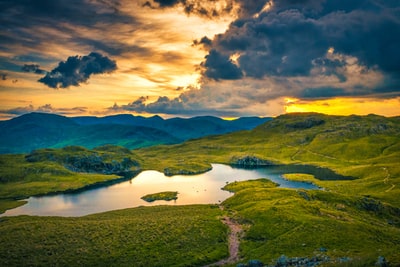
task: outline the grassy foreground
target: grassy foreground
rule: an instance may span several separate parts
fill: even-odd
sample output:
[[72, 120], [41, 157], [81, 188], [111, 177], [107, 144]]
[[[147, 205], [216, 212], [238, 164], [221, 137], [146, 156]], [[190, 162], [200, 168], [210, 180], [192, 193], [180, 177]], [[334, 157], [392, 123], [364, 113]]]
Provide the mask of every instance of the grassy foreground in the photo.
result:
[[166, 266], [200, 266], [226, 257], [228, 253], [226, 239], [227, 227], [219, 221], [219, 217], [222, 213], [218, 207], [213, 205], [194, 205], [192, 206], [168, 206], [146, 207], [116, 211], [76, 218], [48, 217], [34, 217], [24, 216], [0, 218], [0, 266]]
[[257, 258], [266, 264], [273, 264], [282, 254], [291, 257], [311, 257], [323, 254], [330, 258], [330, 266], [340, 265], [340, 259], [346, 258], [349, 262], [342, 265], [347, 266], [373, 266], [379, 256], [384, 256], [392, 266], [400, 266], [400, 230], [399, 225], [387, 224], [399, 219], [400, 211], [390, 206], [378, 205], [373, 208], [371, 199], [346, 196], [336, 193], [317, 190], [293, 190], [277, 188], [275, 184], [264, 179], [260, 180], [233, 183], [225, 186], [226, 190], [235, 192], [235, 196], [228, 199], [223, 203], [225, 209], [231, 212], [236, 220], [242, 224], [246, 231], [240, 247], [242, 262]]
[[[178, 145], [147, 148], [136, 151], [143, 161], [141, 163], [144, 168], [163, 170], [172, 169], [181, 172], [197, 172], [208, 169], [210, 163], [237, 163], [237, 159], [253, 158], [263, 162], [282, 164], [307, 164], [329, 168], [342, 175], [355, 177], [355, 180], [337, 181], [316, 180], [313, 176], [301, 174], [288, 174], [286, 179], [310, 181], [325, 189], [324, 191], [300, 191], [276, 188], [259, 182], [239, 183], [226, 189], [238, 192], [223, 204], [236, 216], [246, 229], [240, 252], [244, 262], [251, 259], [260, 259], [265, 263], [269, 263], [283, 254], [292, 257], [314, 256], [327, 248], [326, 254], [333, 259], [343, 258], [350, 261], [341, 265], [348, 266], [374, 266], [378, 256], [384, 256], [392, 266], [400, 266], [400, 154], [400, 117], [388, 118], [373, 115], [363, 116], [330, 116], [313, 114], [291, 114], [283, 115], [252, 130], [193, 140]], [[159, 160], [157, 164], [149, 159], [156, 156]], [[334, 266], [339, 265], [338, 261], [330, 264]]]

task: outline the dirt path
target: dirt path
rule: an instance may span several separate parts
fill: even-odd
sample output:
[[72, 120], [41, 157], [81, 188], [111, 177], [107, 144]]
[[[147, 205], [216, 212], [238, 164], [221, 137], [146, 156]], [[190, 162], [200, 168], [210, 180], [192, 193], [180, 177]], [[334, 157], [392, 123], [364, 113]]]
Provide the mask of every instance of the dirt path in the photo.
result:
[[386, 172], [386, 176], [383, 181], [385, 183], [383, 184], [388, 184], [388, 183], [392, 186], [388, 189], [384, 191], [386, 192], [389, 192], [390, 191], [394, 188], [395, 188], [396, 185], [392, 183], [390, 183], [390, 176], [391, 176], [389, 171], [388, 168], [384, 167], [381, 168]]
[[[295, 157], [298, 156], [296, 155], [304, 151], [317, 156], [322, 157], [333, 160], [339, 160], [338, 158], [323, 154], [319, 153], [303, 148], [301, 149], [297, 149], [295, 153], [292, 155], [291, 156], [291, 160], [294, 161], [295, 161]], [[288, 147], [292, 148], [296, 148], [295, 146], [289, 145], [285, 145]]]
[[217, 262], [205, 266], [203, 267], [219, 266], [223, 266], [223, 265], [236, 263], [239, 259], [239, 247], [240, 241], [239, 239], [242, 233], [242, 226], [230, 218], [226, 216], [221, 220], [225, 225], [227, 225], [228, 226], [230, 230], [228, 238], [229, 252], [229, 257], [226, 259], [221, 260]]

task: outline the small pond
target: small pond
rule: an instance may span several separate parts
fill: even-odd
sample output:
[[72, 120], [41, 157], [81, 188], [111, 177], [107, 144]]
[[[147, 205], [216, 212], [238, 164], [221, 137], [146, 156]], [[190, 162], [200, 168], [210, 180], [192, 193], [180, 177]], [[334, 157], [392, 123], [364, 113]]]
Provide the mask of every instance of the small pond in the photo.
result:
[[[47, 216], [69, 216], [73, 217], [119, 209], [142, 206], [165, 205], [206, 204], [212, 204], [222, 202], [233, 194], [221, 189], [224, 185], [231, 182], [263, 178], [267, 178], [277, 183], [282, 187], [289, 188], [318, 189], [314, 184], [309, 183], [288, 181], [282, 178], [282, 174], [295, 172], [311, 174], [322, 180], [337, 180], [347, 178], [338, 176], [328, 169], [300, 165], [278, 166], [250, 169], [237, 168], [221, 164], [212, 164], [212, 171], [196, 175], [179, 175], [168, 177], [158, 171], [143, 171], [132, 179], [108, 186], [72, 193], [62, 193], [48, 196], [34, 197], [27, 199], [28, 203], [15, 209], [9, 210], [0, 216], [32, 215]], [[140, 198], [145, 195], [162, 191], [179, 191], [178, 199], [174, 201], [156, 201], [150, 204]]]

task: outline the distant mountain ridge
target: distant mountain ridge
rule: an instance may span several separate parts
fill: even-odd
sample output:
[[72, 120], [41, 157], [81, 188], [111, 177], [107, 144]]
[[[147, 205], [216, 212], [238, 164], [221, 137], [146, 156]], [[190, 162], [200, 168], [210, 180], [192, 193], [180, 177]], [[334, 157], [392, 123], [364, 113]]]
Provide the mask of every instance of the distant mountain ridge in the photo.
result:
[[233, 120], [225, 120], [217, 117], [209, 116], [201, 116], [189, 118], [178, 118], [164, 119], [157, 115], [149, 118], [138, 116], [134, 116], [130, 114], [120, 114], [103, 117], [86, 116], [78, 117], [70, 117], [71, 120], [81, 125], [117, 124], [135, 126], [141, 126], [153, 128], [169, 132], [173, 132], [176, 137], [184, 140], [194, 138], [202, 137], [207, 135], [220, 134], [243, 130], [250, 130], [272, 118], [248, 117], [244, 117]]
[[158, 116], [148, 118], [126, 114], [115, 115], [103, 117], [69, 117], [53, 114], [33, 112], [5, 121], [0, 121], [0, 154], [13, 153], [26, 153], [39, 148], [56, 148], [71, 145], [76, 145], [91, 148], [108, 144], [119, 145], [132, 149], [160, 144], [174, 144], [190, 139], [212, 135], [228, 133], [243, 130], [250, 130], [272, 118], [246, 117], [231, 121], [211, 116], [194, 117], [186, 119], [180, 118], [164, 119]]

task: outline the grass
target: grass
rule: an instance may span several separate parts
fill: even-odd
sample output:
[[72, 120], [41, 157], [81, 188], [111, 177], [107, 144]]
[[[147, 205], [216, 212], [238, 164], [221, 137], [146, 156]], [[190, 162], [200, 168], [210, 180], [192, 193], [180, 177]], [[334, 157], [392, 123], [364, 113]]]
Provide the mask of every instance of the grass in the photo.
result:
[[46, 217], [31, 217], [25, 216], [0, 218], [0, 266], [6, 266], [153, 266], [199, 266], [216, 261], [227, 256], [228, 251], [226, 241], [227, 227], [220, 222], [221, 211], [217, 206], [209, 205], [194, 205], [190, 206], [168, 206], [146, 207], [116, 211], [76, 218]]
[[176, 200], [177, 198], [178, 192], [174, 191], [163, 191], [165, 192], [161, 192], [150, 194], [148, 194], [140, 198], [148, 202], [153, 202], [159, 200], [163, 200], [167, 201]]
[[[137, 171], [139, 167], [137, 162], [134, 160], [136, 156], [130, 151], [124, 148], [112, 146], [105, 146], [90, 150], [80, 147], [66, 147], [62, 149], [43, 149], [35, 151], [28, 155], [0, 155], [0, 213], [11, 207], [11, 208], [22, 204], [14, 200], [27, 198], [30, 196], [48, 194], [58, 192], [76, 190], [91, 186], [98, 184], [109, 183], [122, 178], [120, 171]], [[107, 175], [102, 173], [95, 173], [102, 170], [97, 167], [107, 166], [110, 170]], [[118, 174], [112, 174], [113, 170]]]
[[324, 188], [325, 184], [329, 186], [330, 182], [325, 182], [315, 178], [313, 175], [300, 173], [291, 173], [289, 174], [283, 174], [283, 178], [290, 181], [294, 181], [303, 182], [312, 183], [316, 185], [321, 188]]
[[[205, 172], [210, 169], [212, 163], [233, 163], [236, 159], [248, 156], [279, 164], [307, 164], [329, 168], [340, 174], [358, 178], [353, 180], [320, 180], [306, 174], [287, 174], [286, 179], [313, 182], [326, 190], [293, 190], [278, 188], [266, 179], [229, 184], [224, 188], [236, 194], [223, 203], [226, 212], [244, 226], [245, 234], [240, 247], [240, 254], [244, 262], [257, 258], [268, 264], [283, 254], [290, 257], [312, 256], [320, 253], [320, 247], [327, 248], [326, 254], [332, 259], [347, 257], [353, 259], [349, 265], [373, 266], [378, 256], [382, 255], [394, 266], [400, 265], [400, 119], [375, 116], [329, 116], [318, 114], [289, 114], [281, 116], [253, 130], [191, 140], [184, 143], [170, 146], [165, 145], [132, 151], [112, 150], [74, 151], [74, 155], [101, 155], [104, 162], [111, 163], [115, 160], [119, 162], [128, 157], [143, 169], [157, 170], [168, 174]], [[131, 265], [135, 262], [140, 266], [198, 266], [216, 261], [227, 256], [226, 243], [226, 228], [217, 220], [222, 213], [215, 206], [162, 207], [142, 208], [106, 213], [79, 218], [33, 217], [0, 218], [1, 243], [0, 265], [19, 265], [22, 261], [29, 265], [96, 265], [100, 262], [113, 265]], [[111, 175], [72, 172], [63, 165], [69, 152], [64, 150], [43, 151], [38, 155], [55, 155], [56, 161], [26, 162], [24, 155], [0, 155], [0, 208], [5, 209], [17, 204], [11, 201], [18, 197], [83, 186], [99, 181], [116, 178]], [[22, 240], [32, 240], [27, 246]], [[165, 237], [168, 242], [161, 242]]]
[[318, 191], [300, 191], [276, 188], [272, 185], [266, 185], [263, 180], [241, 182], [227, 185], [225, 189], [236, 191], [235, 195], [222, 203], [228, 211], [235, 215], [237, 220], [248, 226], [241, 244], [241, 250], [242, 262], [246, 262], [251, 259], [259, 259], [265, 263], [269, 263], [283, 254], [290, 257], [311, 257], [321, 253], [319, 248], [328, 248], [326, 253], [332, 260], [344, 257], [350, 257], [354, 263], [374, 263], [379, 255], [383, 255], [394, 266], [400, 265], [400, 230], [398, 226], [389, 225], [383, 213], [368, 210], [366, 205], [360, 205], [362, 200], [330, 192]]
[[236, 181], [228, 184], [223, 187], [223, 191], [224, 190], [235, 193], [247, 188], [250, 186], [260, 188], [272, 188], [277, 187], [277, 184], [273, 182], [266, 178], [262, 178], [260, 179], [253, 180], [238, 182]]
[[[210, 163], [221, 163], [230, 164], [234, 159], [249, 156], [255, 157], [278, 164], [307, 164], [329, 168], [342, 175], [357, 177], [354, 181], [322, 183], [323, 187], [329, 190], [351, 194], [367, 194], [396, 205], [400, 207], [400, 164], [398, 164], [400, 157], [400, 122], [395, 118], [388, 118], [377, 116], [330, 116], [319, 114], [290, 114], [281, 116], [250, 131], [245, 131], [193, 140], [178, 145], [151, 147], [134, 151], [140, 158], [140, 164], [145, 169], [154, 169], [162, 172], [166, 169], [176, 169], [191, 172], [199, 172], [208, 170]], [[307, 128], [309, 121], [324, 121], [324, 123]]]
[[0, 200], [0, 212], [5, 211], [9, 209], [13, 209], [23, 205], [27, 203], [27, 201], [23, 201], [7, 200]]
[[[323, 181], [304, 174], [286, 174], [287, 179], [312, 182], [325, 189], [325, 191], [298, 191], [271, 187], [264, 181], [251, 181], [228, 185], [227, 190], [236, 192], [235, 196], [230, 198], [223, 203], [231, 214], [236, 214], [237, 218], [247, 228], [240, 252], [244, 262], [251, 259], [261, 259], [265, 263], [269, 263], [283, 254], [291, 257], [298, 256], [312, 256], [319, 252], [319, 247], [327, 247], [330, 258], [349, 257], [354, 260], [349, 264], [368, 266], [374, 265], [378, 256], [382, 255], [395, 266], [400, 264], [400, 238], [400, 163], [400, 126], [398, 118], [387, 118], [376, 116], [327, 116], [319, 114], [292, 114], [281, 116], [251, 131], [245, 131], [193, 140], [180, 145], [155, 147], [136, 150], [143, 166], [161, 171], [176, 166], [180, 169], [188, 168], [192, 172], [205, 170], [210, 162], [230, 164], [235, 159], [249, 156], [280, 164], [308, 164], [329, 168], [342, 175], [355, 177], [358, 179], [345, 181]], [[156, 164], [150, 159], [157, 156], [161, 160]], [[313, 125], [313, 121], [325, 121]]]

